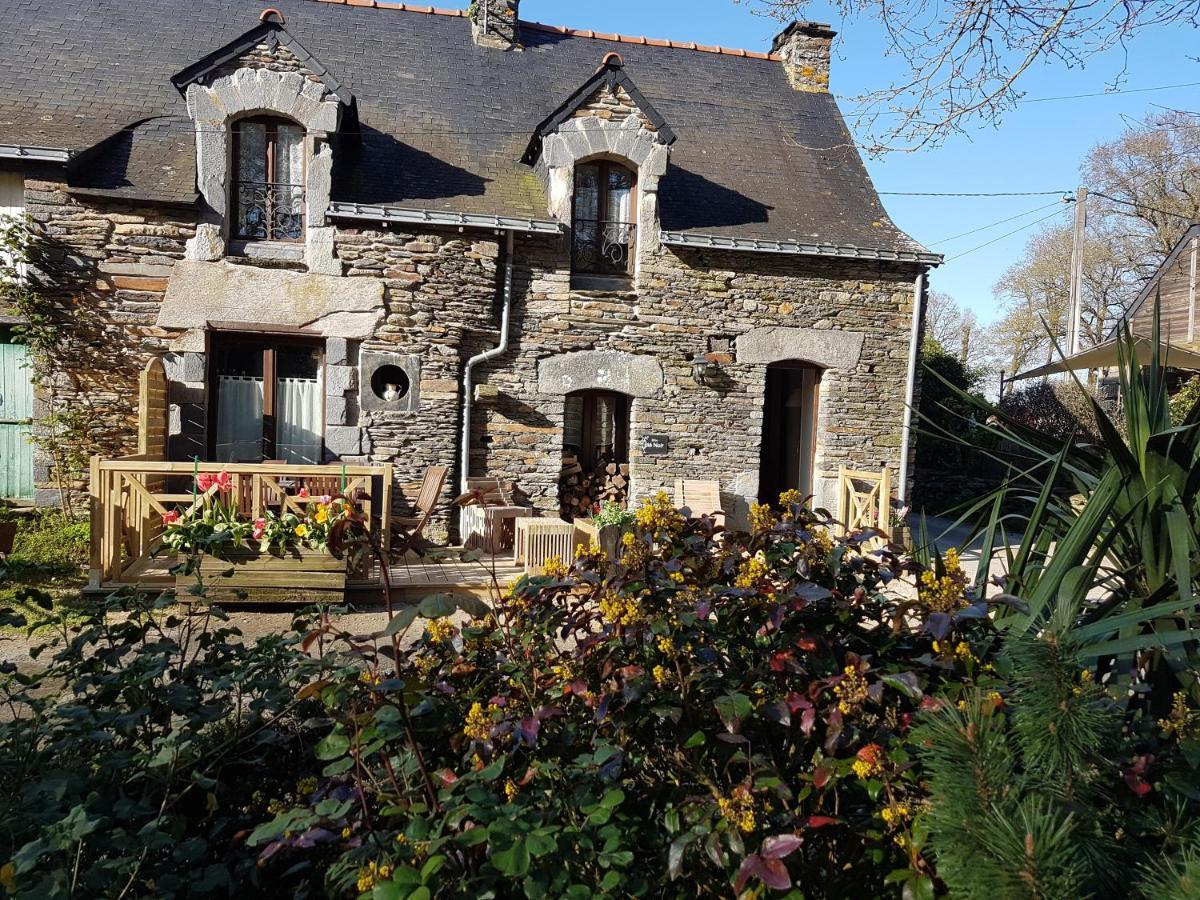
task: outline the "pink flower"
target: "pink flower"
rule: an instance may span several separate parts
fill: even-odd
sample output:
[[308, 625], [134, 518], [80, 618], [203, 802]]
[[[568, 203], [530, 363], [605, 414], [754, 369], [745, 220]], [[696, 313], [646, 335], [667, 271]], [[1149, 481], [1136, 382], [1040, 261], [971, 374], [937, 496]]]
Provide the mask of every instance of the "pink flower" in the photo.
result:
[[266, 519], [261, 517], [254, 520], [253, 537], [257, 540], [262, 538], [266, 527]]
[[162, 517], [164, 525], [169, 525], [174, 523], [179, 520], [180, 516], [179, 512], [175, 510], [171, 510], [164, 513]]
[[310, 495], [307, 487], [301, 487], [297, 494], [298, 498], [303, 499], [307, 499]]
[[215, 479], [220, 491], [227, 492], [232, 489], [232, 477], [229, 472], [223, 470], [217, 475]]
[[215, 482], [215, 477], [209, 473], [201, 473], [196, 476], [196, 483], [197, 487], [200, 491], [205, 492], [212, 488]]
[[325, 494], [320, 499], [320, 503], [323, 505], [328, 505], [331, 503], [332, 499], [331, 495]]

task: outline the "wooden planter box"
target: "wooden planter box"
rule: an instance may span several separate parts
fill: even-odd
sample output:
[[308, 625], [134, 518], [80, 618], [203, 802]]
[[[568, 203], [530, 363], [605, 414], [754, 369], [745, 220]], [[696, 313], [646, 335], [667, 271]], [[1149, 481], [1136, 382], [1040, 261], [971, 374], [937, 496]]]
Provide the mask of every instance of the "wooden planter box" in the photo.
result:
[[630, 529], [622, 526], [610, 525], [600, 529], [591, 520], [578, 519], [574, 522], [576, 529], [576, 545], [577, 553], [581, 548], [586, 549], [594, 538], [610, 561], [618, 562], [622, 559], [624, 552], [621, 542], [623, 534]]
[[314, 593], [344, 594], [347, 581], [347, 562], [333, 557], [330, 553], [296, 549], [285, 552], [263, 553], [253, 547], [228, 549], [220, 557], [205, 555], [200, 561], [197, 573], [176, 575], [176, 595], [181, 599], [188, 598], [189, 590], [197, 584], [197, 574], [201, 575], [208, 591], [221, 593], [247, 591], [291, 592], [301, 598]]

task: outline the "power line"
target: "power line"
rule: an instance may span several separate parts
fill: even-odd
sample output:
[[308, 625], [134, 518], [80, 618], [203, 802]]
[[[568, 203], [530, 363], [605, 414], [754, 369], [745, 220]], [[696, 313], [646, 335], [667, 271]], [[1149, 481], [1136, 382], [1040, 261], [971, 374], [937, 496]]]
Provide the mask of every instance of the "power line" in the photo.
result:
[[917, 192], [883, 191], [877, 192], [882, 196], [944, 197], [1001, 197], [1065, 195], [1070, 191], [1054, 190], [1052, 191], [1026, 191], [1004, 192]]
[[1018, 214], [953, 236], [928, 243], [930, 247], [949, 242], [1010, 222], [1041, 211], [1065, 201], [1065, 200], [1056, 200], [1044, 205]]
[[1135, 202], [1113, 197], [1109, 195], [1096, 191], [1092, 191], [1092, 196], [1100, 197], [1109, 201], [1139, 209], [1145, 210], [1163, 215], [1175, 217], [1189, 222], [1193, 221], [1191, 217], [1175, 212], [1164, 210]]
[[1152, 92], [1166, 90], [1187, 88], [1200, 86], [1200, 82], [1193, 82], [1141, 88], [1135, 88], [1116, 90], [1037, 98], [1026, 98], [1016, 101], [1020, 103], [1035, 103], [1109, 96], [1128, 94]]
[[1042, 218], [1021, 226], [1009, 232], [963, 252], [947, 258], [944, 262], [948, 263], [961, 258], [1007, 238], [1050, 219], [1060, 215], [1061, 211], [1057, 211]]

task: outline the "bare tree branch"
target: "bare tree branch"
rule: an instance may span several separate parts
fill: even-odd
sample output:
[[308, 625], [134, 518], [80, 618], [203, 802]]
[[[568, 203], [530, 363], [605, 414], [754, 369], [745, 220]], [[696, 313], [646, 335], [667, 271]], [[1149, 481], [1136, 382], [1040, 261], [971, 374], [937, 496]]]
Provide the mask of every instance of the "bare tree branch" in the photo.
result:
[[[1124, 45], [1137, 34], [1160, 26], [1200, 26], [1200, 0], [922, 0], [831, 0], [846, 21], [874, 20], [883, 27], [890, 45], [886, 55], [904, 60], [909, 73], [887, 86], [854, 98], [864, 145], [869, 152], [910, 151], [936, 144], [974, 124], [997, 124], [1024, 96], [1018, 83], [1035, 62], [1054, 61], [1069, 68], [1082, 67], [1094, 56]], [[734, 0], [782, 22], [805, 17], [812, 0]]]

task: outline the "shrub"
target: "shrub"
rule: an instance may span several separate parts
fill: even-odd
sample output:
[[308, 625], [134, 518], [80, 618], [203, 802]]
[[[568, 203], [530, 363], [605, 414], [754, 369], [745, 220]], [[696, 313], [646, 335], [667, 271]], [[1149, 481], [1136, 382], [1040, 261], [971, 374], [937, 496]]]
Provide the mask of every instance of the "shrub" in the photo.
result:
[[1085, 441], [1096, 442], [1099, 438], [1091, 396], [1073, 380], [1031, 384], [1016, 390], [1000, 400], [999, 408], [1015, 422], [1060, 441]]
[[224, 893], [231, 882], [285, 895], [466, 896], [654, 896], [804, 884], [808, 897], [879, 893], [887, 876], [930, 883], [908, 824], [918, 788], [908, 734], [911, 720], [935, 693], [955, 699], [986, 652], [969, 638], [982, 627], [957, 600], [966, 581], [951, 566], [936, 570], [939, 642], [910, 615], [923, 608], [880, 590], [903, 573], [899, 559], [865, 554], [797, 504], [781, 512], [758, 507], [754, 534], [716, 534], [710, 522], [685, 521], [662, 495], [637, 511], [620, 567], [592, 552], [567, 569], [517, 581], [493, 605], [435, 596], [400, 612], [381, 635], [347, 635], [328, 617], [287, 637], [241, 646], [235, 632], [120, 598], [129, 620], [114, 624], [100, 613], [59, 637], [64, 644], [45, 675], [74, 688], [60, 700], [39, 699], [27, 675], [8, 683], [14, 700], [34, 713], [0, 725], [10, 882], [19, 896], [53, 896], [75, 890], [89, 894]]

